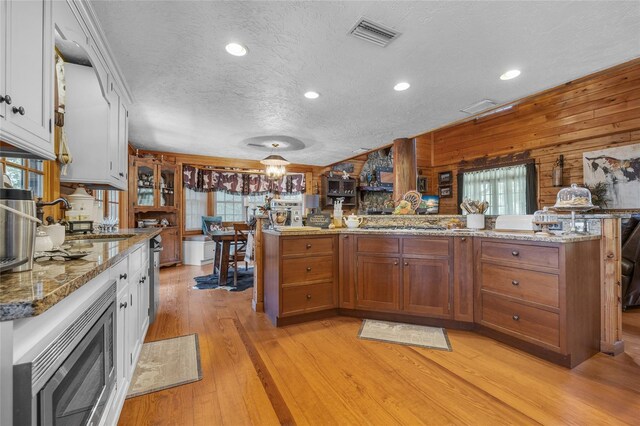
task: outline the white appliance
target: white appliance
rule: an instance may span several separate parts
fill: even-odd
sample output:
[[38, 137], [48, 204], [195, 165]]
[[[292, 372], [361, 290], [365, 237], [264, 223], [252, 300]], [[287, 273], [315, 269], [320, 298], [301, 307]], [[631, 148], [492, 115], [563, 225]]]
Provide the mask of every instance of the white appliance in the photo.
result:
[[533, 223], [534, 215], [501, 215], [496, 218], [494, 229], [495, 231], [510, 232], [530, 232], [540, 229]]

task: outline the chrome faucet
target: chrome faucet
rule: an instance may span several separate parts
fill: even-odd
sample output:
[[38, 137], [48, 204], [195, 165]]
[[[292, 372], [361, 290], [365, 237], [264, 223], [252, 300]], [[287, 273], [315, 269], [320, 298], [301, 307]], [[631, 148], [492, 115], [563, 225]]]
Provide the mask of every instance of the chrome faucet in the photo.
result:
[[43, 221], [44, 215], [44, 211], [43, 206], [50, 206], [58, 204], [63, 202], [65, 210], [71, 210], [71, 206], [68, 201], [64, 198], [61, 197], [51, 202], [42, 202], [42, 198], [38, 198], [36, 202], [36, 216], [39, 220]]

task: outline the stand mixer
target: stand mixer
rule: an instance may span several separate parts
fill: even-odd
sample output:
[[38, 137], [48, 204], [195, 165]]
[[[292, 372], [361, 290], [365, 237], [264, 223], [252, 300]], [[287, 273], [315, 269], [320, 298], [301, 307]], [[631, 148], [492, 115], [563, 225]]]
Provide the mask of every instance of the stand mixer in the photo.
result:
[[303, 226], [302, 218], [303, 214], [302, 202], [294, 200], [272, 199], [271, 203], [270, 218], [273, 225], [278, 226], [294, 226], [296, 227]]

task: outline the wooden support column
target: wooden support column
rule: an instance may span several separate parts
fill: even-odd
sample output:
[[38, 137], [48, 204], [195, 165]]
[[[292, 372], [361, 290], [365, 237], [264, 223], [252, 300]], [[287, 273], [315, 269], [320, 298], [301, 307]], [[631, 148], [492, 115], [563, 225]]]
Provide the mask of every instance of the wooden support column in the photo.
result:
[[256, 216], [257, 221], [256, 222], [254, 236], [254, 281], [252, 303], [252, 309], [256, 312], [264, 312], [264, 267], [263, 244], [263, 234], [262, 232], [264, 224], [266, 224], [268, 220], [265, 216]]
[[407, 192], [411, 190], [416, 190], [417, 184], [417, 168], [416, 145], [415, 139], [400, 138], [395, 140], [393, 144], [394, 168], [394, 199], [398, 200]]
[[622, 339], [621, 281], [621, 220], [617, 218], [609, 218], [601, 220], [601, 230], [602, 234], [601, 247], [601, 352], [615, 355], [624, 352], [624, 343]]

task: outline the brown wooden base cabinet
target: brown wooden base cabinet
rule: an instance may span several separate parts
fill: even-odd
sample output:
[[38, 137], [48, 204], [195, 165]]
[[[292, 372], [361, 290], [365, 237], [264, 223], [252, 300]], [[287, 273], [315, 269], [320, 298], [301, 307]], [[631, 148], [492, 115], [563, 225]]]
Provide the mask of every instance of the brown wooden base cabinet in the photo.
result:
[[327, 312], [333, 314], [338, 305], [337, 283], [338, 279], [338, 249], [337, 236], [302, 236], [280, 237], [265, 232], [264, 237], [264, 310], [274, 324], [283, 325]]
[[168, 266], [177, 264], [181, 262], [181, 258], [180, 254], [181, 250], [181, 241], [179, 229], [178, 227], [167, 227], [162, 230], [161, 234], [163, 250], [160, 253], [160, 266]]
[[339, 313], [356, 316], [477, 330], [496, 339], [562, 365], [573, 367], [599, 351], [600, 337], [600, 302], [599, 239], [563, 244], [490, 238], [356, 234], [300, 236], [279, 236], [267, 233], [265, 237], [265, 311], [276, 325], [310, 319], [320, 313], [328, 314]]
[[511, 344], [522, 347], [568, 367], [574, 367], [600, 350], [600, 298], [599, 263], [600, 243], [596, 240], [563, 244], [511, 241], [479, 238], [475, 240], [476, 268], [475, 322], [491, 331], [491, 336]]

